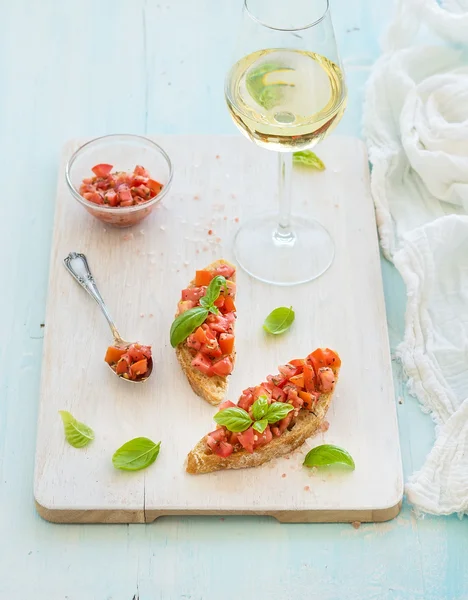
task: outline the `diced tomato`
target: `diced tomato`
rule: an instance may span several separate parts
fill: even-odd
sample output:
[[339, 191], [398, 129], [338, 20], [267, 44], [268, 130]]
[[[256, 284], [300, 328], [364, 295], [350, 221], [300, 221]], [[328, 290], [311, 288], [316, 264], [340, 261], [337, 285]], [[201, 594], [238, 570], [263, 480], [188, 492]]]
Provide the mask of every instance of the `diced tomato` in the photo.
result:
[[303, 401], [303, 407], [310, 410], [315, 402], [315, 398], [311, 393], [302, 391], [297, 392], [299, 396]]
[[295, 367], [303, 367], [306, 363], [307, 362], [303, 359], [293, 359], [288, 363]]
[[278, 423], [278, 427], [281, 435], [286, 429], [287, 429], [290, 424], [293, 417], [293, 412], [292, 410], [289, 414]]
[[292, 365], [288, 363], [289, 364], [279, 366], [278, 369], [281, 375], [282, 375], [286, 378], [289, 379], [294, 376], [298, 373], [298, 368], [293, 366]]
[[208, 434], [211, 438], [218, 442], [226, 440], [226, 430], [222, 427], [216, 429]]
[[118, 202], [118, 196], [114, 190], [108, 190], [105, 195], [105, 199], [109, 204], [111, 206], [117, 206]]
[[314, 369], [310, 365], [306, 364], [303, 368], [304, 385], [306, 392], [315, 392], [315, 376]]
[[113, 165], [103, 163], [96, 165], [91, 169], [96, 176], [102, 178], [104, 178], [108, 176], [112, 170], [113, 166]]
[[266, 388], [261, 385], [262, 386], [256, 386], [254, 389], [253, 394], [254, 400], [258, 400], [257, 399], [262, 396], [266, 396], [268, 397], [270, 396], [269, 392]]
[[234, 446], [239, 443], [239, 442], [238, 438], [239, 434], [235, 432], [231, 432], [231, 434], [229, 438], [229, 443], [233, 445]]
[[178, 306], [178, 314], [181, 314], [186, 311], [194, 307], [195, 303], [189, 300], [185, 300], [187, 301], [179, 301]]
[[136, 376], [142, 375], [146, 373], [148, 369], [147, 363], [147, 359], [145, 358], [141, 360], [132, 364], [131, 363], [130, 369], [133, 375]]
[[212, 364], [211, 369], [212, 373], [223, 377], [227, 376], [231, 374], [233, 369], [233, 363], [229, 357], [225, 357], [219, 359]]
[[225, 333], [221, 333], [219, 337], [219, 345], [221, 350], [223, 354], [230, 354], [233, 352], [234, 346], [234, 335]]
[[321, 367], [318, 372], [318, 376], [320, 388], [323, 393], [328, 393], [332, 391], [335, 383], [335, 375], [330, 367]]
[[[254, 441], [254, 448], [255, 448], [263, 446], [267, 444], [271, 441], [273, 436], [269, 426], [267, 426], [262, 434], [258, 433], [260, 432], [255, 432]], [[255, 437], [257, 437], [256, 441]]]
[[273, 383], [276, 386], [281, 388], [286, 384], [288, 380], [284, 377], [280, 375], [272, 376], [274, 375], [270, 375], [266, 377], [268, 381]]
[[289, 381], [300, 388], [303, 388], [304, 386], [304, 375], [302, 372], [301, 374], [290, 377]]
[[149, 189], [153, 192], [154, 196], [153, 197], [157, 195], [161, 190], [163, 186], [158, 182], [152, 179], [148, 179], [146, 183]]
[[117, 374], [121, 375], [129, 372], [129, 363], [127, 359], [127, 355], [123, 355], [122, 357], [117, 364], [115, 370]]
[[121, 203], [131, 201], [133, 201], [131, 190], [122, 186], [118, 193], [119, 197]]
[[88, 192], [90, 193], [85, 193], [84, 192], [83, 197], [90, 202], [97, 204], [103, 204], [104, 202], [102, 196], [97, 192]]
[[128, 354], [132, 362], [137, 362], [141, 360], [147, 356], [143, 351], [143, 347], [138, 344], [133, 344], [129, 346], [128, 350]]
[[271, 396], [272, 400], [277, 401], [284, 402], [286, 399], [286, 393], [280, 387], [274, 386], [273, 385], [273, 389], [271, 391]]
[[236, 307], [234, 303], [234, 301], [231, 296], [226, 296], [224, 300], [224, 308], [225, 312], [234, 312], [236, 311]]
[[326, 349], [318, 348], [307, 357], [317, 372], [318, 368], [326, 366], [327, 367], [341, 367], [341, 361], [338, 355], [333, 351], [327, 348]]
[[278, 426], [272, 426], [271, 429], [272, 435], [276, 437], [278, 437], [282, 434], [281, 433]]
[[200, 352], [205, 355], [212, 360], [213, 360], [220, 357], [224, 354], [223, 353], [218, 343], [214, 344], [210, 343], [206, 344], [202, 344], [200, 348]]
[[220, 457], [225, 458], [230, 455], [233, 451], [233, 446], [229, 443], [225, 441], [218, 441], [214, 440], [209, 434], [206, 439], [208, 445], [213, 452]]
[[217, 308], [221, 308], [224, 306], [225, 302], [225, 297], [221, 294], [214, 303], [214, 304]]
[[214, 275], [212, 271], [206, 270], [198, 270], [196, 271], [195, 280], [195, 285], [198, 286], [208, 286], [211, 281], [212, 280]]
[[201, 372], [206, 375], [212, 375], [211, 369], [212, 369], [210, 360], [200, 352], [198, 352], [195, 357], [192, 361], [191, 365], [195, 368]]
[[251, 390], [245, 390], [242, 395], [238, 402], [239, 407], [244, 409], [244, 410], [248, 411], [254, 402], [254, 398]]
[[225, 317], [220, 315], [216, 315], [210, 314], [207, 319], [208, 324], [212, 330], [222, 333], [227, 333], [231, 327], [229, 320]]
[[295, 389], [288, 392], [288, 398], [287, 396], [288, 401], [293, 407], [298, 409], [302, 408], [303, 404], [303, 400], [299, 397], [298, 392], [298, 388]]
[[122, 356], [122, 355], [126, 353], [126, 349], [123, 349], [112, 346], [109, 346], [106, 352], [105, 359], [104, 359], [108, 364], [112, 364], [117, 363]]
[[215, 274], [218, 275], [224, 276], [226, 279], [230, 279], [234, 273], [235, 272], [235, 268], [225, 264], [218, 266], [215, 270]]
[[238, 434], [238, 441], [248, 453], [253, 453], [254, 449], [254, 438], [255, 432], [252, 427], [243, 432]]
[[148, 178], [149, 176], [149, 174], [147, 170], [143, 167], [139, 165], [137, 165], [134, 170], [134, 175], [143, 177]]
[[187, 347], [195, 350], [198, 351], [202, 348], [202, 344], [196, 339], [195, 334], [192, 334], [187, 337], [186, 341]]
[[205, 331], [202, 327], [198, 327], [196, 331], [195, 331], [193, 335], [196, 341], [200, 343], [201, 344], [206, 344], [209, 340], [209, 339]]
[[191, 288], [187, 288], [183, 290], [181, 296], [183, 301], [189, 300], [197, 304], [201, 297], [205, 295], [205, 288], [199, 287], [193, 287]]
[[224, 400], [219, 406], [218, 410], [220, 411], [227, 408], [235, 407], [237, 405], [235, 404], [229, 400]]

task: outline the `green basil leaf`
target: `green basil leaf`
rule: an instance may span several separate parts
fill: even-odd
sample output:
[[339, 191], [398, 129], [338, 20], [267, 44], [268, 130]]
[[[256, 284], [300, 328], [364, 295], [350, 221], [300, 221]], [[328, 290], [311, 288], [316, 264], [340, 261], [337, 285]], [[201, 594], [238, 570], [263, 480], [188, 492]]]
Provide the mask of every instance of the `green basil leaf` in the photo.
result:
[[58, 411], [61, 416], [63, 423], [65, 436], [68, 443], [75, 448], [80, 448], [89, 444], [94, 438], [94, 432], [90, 427], [76, 420], [68, 411], [61, 410]]
[[278, 335], [283, 333], [289, 329], [295, 318], [295, 313], [292, 307], [280, 307], [273, 310], [267, 317], [264, 322], [263, 327], [267, 332], [274, 335]]
[[311, 449], [306, 456], [303, 464], [308, 467], [327, 467], [333, 465], [338, 465], [350, 468], [350, 470], [355, 470], [355, 465], [354, 460], [348, 452], [342, 448], [329, 444], [324, 444]]
[[268, 424], [268, 420], [265, 418], [254, 422], [254, 423], [252, 427], [257, 431], [262, 434], [265, 430]]
[[263, 395], [258, 398], [252, 405], [252, 413], [255, 420], [261, 420], [265, 416], [267, 412], [269, 407], [268, 400], [267, 396]]
[[222, 288], [227, 289], [225, 277], [218, 275], [213, 278], [207, 288], [205, 295], [200, 300], [200, 304], [206, 308], [210, 308], [219, 297]]
[[176, 317], [172, 324], [170, 332], [170, 342], [172, 347], [176, 347], [186, 339], [195, 329], [203, 324], [208, 314], [208, 310], [203, 307], [195, 307], [182, 313]]
[[249, 93], [255, 102], [266, 109], [270, 110], [279, 104], [283, 97], [284, 88], [294, 85], [279, 81], [271, 84], [266, 83], [266, 75], [277, 72], [293, 70], [278, 63], [264, 63], [258, 67], [250, 70], [246, 78], [246, 86]]
[[238, 433], [247, 430], [252, 424], [252, 420], [247, 411], [239, 407], [231, 407], [222, 410], [215, 414], [214, 419], [217, 424], [224, 426], [230, 431]]
[[294, 408], [291, 404], [282, 402], [275, 402], [270, 405], [266, 415], [269, 424], [275, 423], [281, 420], [286, 417], [288, 413], [292, 411]]
[[155, 443], [151, 440], [145, 437], [139, 437], [131, 440], [122, 445], [114, 454], [112, 458], [113, 465], [117, 469], [129, 471], [137, 471], [146, 468], [155, 462], [160, 450], [161, 442]]
[[293, 152], [293, 164], [301, 165], [312, 168], [317, 170], [322, 171], [326, 168], [322, 160], [313, 152], [309, 150], [304, 151]]

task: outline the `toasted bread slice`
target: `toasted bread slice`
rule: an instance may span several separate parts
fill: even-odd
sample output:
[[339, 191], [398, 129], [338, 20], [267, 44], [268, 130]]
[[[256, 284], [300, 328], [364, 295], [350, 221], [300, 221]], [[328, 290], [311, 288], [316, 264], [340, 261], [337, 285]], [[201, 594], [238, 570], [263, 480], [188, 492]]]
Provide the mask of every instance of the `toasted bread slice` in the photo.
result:
[[[284, 432], [281, 436], [273, 438], [270, 443], [255, 449], [252, 454], [244, 450], [235, 452], [224, 459], [212, 453], [206, 448], [206, 436], [200, 440], [187, 457], [186, 472], [193, 474], [203, 474], [226, 469], [238, 469], [258, 466], [275, 458], [286, 455], [302, 445], [307, 439], [315, 434], [324, 420], [333, 396], [334, 391], [321, 395], [314, 407], [313, 412], [304, 409], [300, 411], [293, 428]], [[340, 368], [335, 367], [333, 371], [335, 375], [335, 390]]]
[[[191, 366], [193, 356], [185, 342], [176, 347], [176, 356], [194, 392], [199, 396], [209, 403], [215, 406], [222, 402], [227, 392], [228, 386], [228, 378], [216, 375], [209, 377]], [[220, 259], [212, 263], [205, 268], [207, 270], [213, 270], [222, 265], [227, 265], [234, 268], [236, 267], [224, 259]], [[236, 271], [231, 279], [235, 284], [236, 280]], [[235, 363], [235, 347], [232, 355], [233, 363]], [[193, 279], [188, 287], [193, 287], [195, 284]]]

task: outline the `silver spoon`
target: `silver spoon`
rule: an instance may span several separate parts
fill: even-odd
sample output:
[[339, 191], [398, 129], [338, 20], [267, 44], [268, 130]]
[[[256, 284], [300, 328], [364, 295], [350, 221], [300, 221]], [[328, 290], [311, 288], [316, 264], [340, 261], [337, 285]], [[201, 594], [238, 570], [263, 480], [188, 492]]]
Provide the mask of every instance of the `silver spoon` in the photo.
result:
[[[111, 317], [92, 275], [85, 255], [81, 253], [71, 252], [64, 260], [64, 264], [66, 268], [73, 277], [97, 303], [101, 309], [111, 329], [114, 340], [114, 345], [119, 348], [124, 349], [128, 348], [131, 344], [136, 342], [128, 342], [122, 339]], [[151, 375], [153, 368], [153, 362], [151, 357], [147, 362], [148, 368], [147, 372], [144, 376], [140, 376], [134, 380], [125, 378], [117, 374], [115, 370], [109, 365], [108, 365], [114, 374], [126, 381], [133, 383], [140, 383], [146, 381]]]

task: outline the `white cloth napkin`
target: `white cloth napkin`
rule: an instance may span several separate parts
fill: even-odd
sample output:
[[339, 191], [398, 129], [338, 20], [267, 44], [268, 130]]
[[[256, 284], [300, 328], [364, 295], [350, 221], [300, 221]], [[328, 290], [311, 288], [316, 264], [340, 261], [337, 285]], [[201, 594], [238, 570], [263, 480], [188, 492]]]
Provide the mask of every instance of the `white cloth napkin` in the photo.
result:
[[411, 476], [406, 487], [407, 498], [419, 510], [435, 514], [468, 513], [468, 215], [468, 59], [462, 51], [443, 45], [404, 47], [419, 34], [422, 22], [445, 39], [468, 43], [468, 0], [452, 0], [439, 3], [434, 0], [399, 0], [396, 19], [389, 28], [385, 45], [387, 51], [376, 64], [368, 84], [364, 120], [364, 130], [373, 167], [371, 181], [382, 248], [385, 254], [399, 270], [407, 287], [407, 302], [405, 336], [398, 353], [408, 378], [409, 388], [436, 423], [436, 441], [421, 470]]

